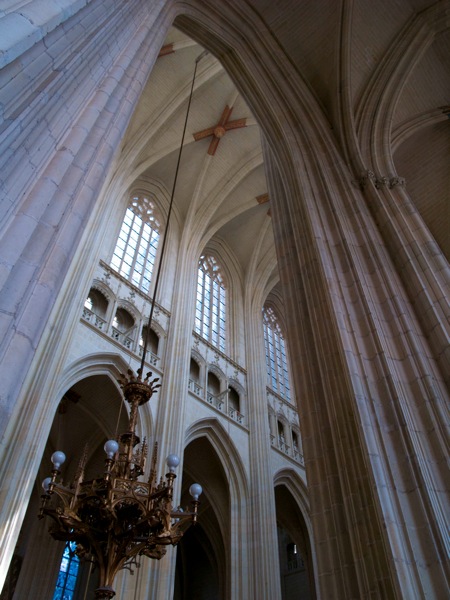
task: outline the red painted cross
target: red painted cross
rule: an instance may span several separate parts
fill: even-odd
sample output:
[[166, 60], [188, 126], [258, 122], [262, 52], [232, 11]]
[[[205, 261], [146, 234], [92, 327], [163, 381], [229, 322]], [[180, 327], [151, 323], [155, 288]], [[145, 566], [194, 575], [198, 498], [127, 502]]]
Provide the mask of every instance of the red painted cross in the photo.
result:
[[162, 47], [158, 55], [158, 58], [175, 52], [174, 46], [173, 42]]
[[225, 134], [229, 130], [246, 127], [246, 118], [229, 121], [233, 108], [226, 105], [226, 106], [218, 123], [214, 126], [193, 134], [194, 140], [197, 141], [213, 135], [213, 138], [208, 149], [208, 154], [213, 156], [215, 153], [220, 140]]

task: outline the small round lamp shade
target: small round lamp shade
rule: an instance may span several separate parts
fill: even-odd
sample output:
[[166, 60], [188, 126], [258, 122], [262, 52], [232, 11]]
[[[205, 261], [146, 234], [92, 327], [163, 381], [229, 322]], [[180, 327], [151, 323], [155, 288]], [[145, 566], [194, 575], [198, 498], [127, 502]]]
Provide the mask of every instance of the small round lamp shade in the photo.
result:
[[51, 477], [46, 477], [42, 482], [42, 487], [45, 493], [47, 493], [49, 486], [51, 482]]
[[109, 440], [105, 443], [104, 448], [104, 450], [106, 454], [108, 459], [113, 459], [114, 455], [115, 455], [119, 448], [119, 443], [115, 440]]
[[202, 489], [201, 485], [197, 483], [195, 483], [190, 486], [189, 491], [190, 494], [195, 501], [198, 501], [199, 496], [201, 495], [203, 490]]
[[59, 469], [64, 462], [65, 462], [66, 458], [65, 454], [61, 451], [55, 451], [52, 455], [51, 460], [55, 468], [55, 469]]
[[180, 461], [180, 458], [175, 454], [169, 454], [167, 457], [166, 462], [170, 472], [173, 473], [178, 466]]

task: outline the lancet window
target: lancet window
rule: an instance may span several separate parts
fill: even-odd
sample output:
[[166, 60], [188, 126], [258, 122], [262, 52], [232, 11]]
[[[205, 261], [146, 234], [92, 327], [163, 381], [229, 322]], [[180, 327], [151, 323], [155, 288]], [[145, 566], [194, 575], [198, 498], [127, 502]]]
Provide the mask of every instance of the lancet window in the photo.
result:
[[79, 568], [79, 559], [75, 552], [76, 546], [75, 542], [67, 542], [64, 549], [57, 581], [53, 597], [53, 600], [72, 600], [74, 596], [77, 579]]
[[288, 400], [290, 400], [290, 390], [286, 346], [283, 334], [275, 312], [270, 306], [265, 306], [263, 310], [263, 322], [266, 358], [269, 386], [276, 392]]
[[222, 351], [225, 351], [226, 296], [226, 291], [220, 266], [216, 260], [212, 255], [202, 255], [199, 262], [196, 305], [195, 326], [195, 331]]
[[126, 211], [111, 262], [111, 266], [132, 283], [147, 293], [149, 292], [151, 277], [154, 266], [160, 233], [160, 223], [155, 213], [155, 202], [143, 195], [137, 195], [132, 197]]

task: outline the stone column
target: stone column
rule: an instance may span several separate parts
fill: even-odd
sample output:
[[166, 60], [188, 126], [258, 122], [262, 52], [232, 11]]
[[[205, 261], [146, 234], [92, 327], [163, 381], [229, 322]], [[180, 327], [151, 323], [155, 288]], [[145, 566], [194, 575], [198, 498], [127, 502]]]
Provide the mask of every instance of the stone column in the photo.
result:
[[439, 364], [444, 381], [450, 386], [450, 346], [448, 342], [450, 331], [449, 323], [450, 317], [450, 303], [449, 299], [450, 281], [450, 267], [443, 253], [430, 233], [417, 209], [408, 194], [406, 182], [400, 177], [381, 177], [368, 170], [359, 180], [368, 204], [407, 292], [411, 303], [415, 310], [415, 314], [425, 332], [433, 354]]
[[2, 154], [2, 208], [6, 217], [3, 222], [1, 242], [2, 267], [0, 276], [1, 338], [0, 354], [4, 395], [0, 425], [3, 432], [51, 309], [99, 193], [120, 140], [150, 71], [156, 53], [152, 48], [151, 26], [158, 16], [156, 10], [142, 15], [143, 1], [135, 0], [126, 6], [115, 0], [102, 3], [94, 1], [46, 35], [45, 40], [36, 44], [2, 70], [0, 97], [4, 121], [0, 144], [5, 150]]
[[27, 597], [31, 592], [34, 597], [49, 598], [53, 596], [62, 556], [64, 549], [64, 543], [55, 541], [48, 533], [49, 523], [46, 519], [37, 520], [40, 503], [39, 495], [35, 489], [29, 503], [20, 538], [23, 538], [23, 543], [25, 550], [19, 576], [13, 597], [17, 599]]
[[271, 465], [271, 451], [266, 384], [267, 378], [262, 321], [262, 308], [264, 300], [259, 289], [256, 293], [246, 285], [245, 315], [247, 382], [248, 390], [247, 405], [248, 423], [250, 440], [249, 444], [250, 484], [250, 505], [251, 525], [250, 530], [251, 570], [253, 577], [253, 587], [254, 597], [260, 600], [275, 600], [281, 598], [281, 589], [275, 502], [273, 475]]
[[[171, 248], [170, 252], [178, 253], [177, 269], [171, 309], [171, 318], [167, 341], [167, 347], [162, 384], [157, 414], [155, 421], [156, 425], [155, 437], [159, 446], [159, 471], [164, 472], [166, 455], [174, 453], [180, 457], [180, 464], [177, 470], [177, 478], [175, 482], [174, 501], [175, 506], [179, 502], [181, 493], [183, 458], [186, 426], [185, 419], [185, 404], [188, 397], [188, 387], [196, 288], [196, 261], [185, 247], [187, 236], [184, 234], [181, 248]], [[176, 549], [168, 548], [167, 554], [155, 567], [153, 580], [150, 585], [149, 596], [152, 600], [165, 600], [173, 596], [175, 579]]]
[[[100, 194], [128, 123], [171, 21], [163, 2], [105, 0], [92, 2], [76, 10], [63, 11], [59, 24], [45, 22], [32, 37], [22, 17], [15, 16], [17, 24], [11, 52], [3, 54], [3, 61], [10, 61], [1, 71], [0, 96], [3, 124], [0, 136], [2, 189], [1, 206], [4, 216], [0, 233], [0, 377], [2, 381], [0, 432], [2, 437], [1, 478], [11, 484], [0, 492], [1, 522], [5, 524], [0, 552], [0, 573], [5, 574], [15, 543], [55, 409], [57, 380], [75, 322], [76, 298], [82, 305], [102, 239], [93, 224], [104, 206], [105, 198]], [[11, 14], [0, 21], [2, 40], [10, 40]], [[84, 254], [93, 260], [91, 271], [79, 262]], [[54, 312], [51, 328], [47, 325], [53, 308]], [[84, 234], [84, 247], [78, 246]]]
[[[328, 598], [355, 597], [419, 597], [436, 594], [447, 585], [444, 554], [445, 540], [444, 464], [443, 405], [447, 396], [436, 362], [432, 357], [399, 275], [386, 252], [378, 230], [368, 210], [347, 183], [348, 195], [337, 194], [312, 163], [308, 161], [309, 181], [314, 180], [314, 187], [289, 176], [282, 178], [269, 157], [269, 173], [275, 230], [288, 313], [291, 317], [289, 342], [298, 397], [312, 518], [318, 563], [319, 593]], [[320, 164], [321, 172], [327, 172], [327, 165]]]

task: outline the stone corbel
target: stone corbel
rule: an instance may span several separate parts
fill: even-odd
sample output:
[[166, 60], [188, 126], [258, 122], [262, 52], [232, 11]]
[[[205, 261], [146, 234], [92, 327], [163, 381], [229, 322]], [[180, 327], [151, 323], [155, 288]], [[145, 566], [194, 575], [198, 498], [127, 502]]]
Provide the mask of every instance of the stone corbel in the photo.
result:
[[396, 176], [389, 178], [389, 188], [391, 189], [399, 185], [404, 187], [406, 185], [406, 181], [404, 178]]
[[352, 180], [352, 183], [357, 187], [362, 190], [364, 190], [369, 182], [372, 182], [376, 189], [380, 189], [384, 187], [391, 189], [399, 185], [405, 186], [406, 182], [404, 178], [397, 176], [393, 176], [389, 177], [385, 176], [377, 176], [372, 170], [368, 170], [363, 172], [359, 178], [360, 179]]
[[361, 173], [360, 177], [358, 179], [352, 180], [352, 184], [356, 187], [362, 190], [364, 190], [366, 187], [369, 181], [375, 182], [376, 178], [376, 177], [373, 171], [368, 170], [366, 171]]

